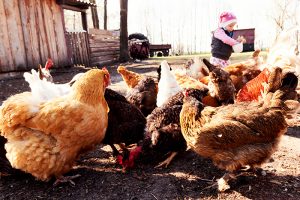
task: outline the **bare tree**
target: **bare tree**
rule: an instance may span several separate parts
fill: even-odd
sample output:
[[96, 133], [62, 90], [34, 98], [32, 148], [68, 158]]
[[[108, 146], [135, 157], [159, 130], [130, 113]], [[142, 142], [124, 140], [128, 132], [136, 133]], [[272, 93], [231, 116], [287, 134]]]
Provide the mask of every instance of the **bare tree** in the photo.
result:
[[270, 17], [274, 22], [276, 26], [276, 38], [278, 37], [280, 33], [286, 29], [287, 21], [291, 19], [291, 11], [290, 6], [292, 1], [290, 0], [278, 0], [274, 1], [275, 5], [275, 9], [273, 14]]
[[120, 56], [119, 61], [121, 62], [125, 62], [129, 60], [128, 41], [128, 29], [127, 24], [128, 0], [120, 0]]

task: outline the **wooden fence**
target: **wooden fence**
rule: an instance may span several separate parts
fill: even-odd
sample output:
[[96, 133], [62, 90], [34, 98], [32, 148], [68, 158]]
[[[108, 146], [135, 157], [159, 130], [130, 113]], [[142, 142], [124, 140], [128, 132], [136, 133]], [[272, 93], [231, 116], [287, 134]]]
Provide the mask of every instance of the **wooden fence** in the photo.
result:
[[102, 65], [115, 62], [119, 59], [120, 45], [119, 35], [119, 31], [111, 31], [95, 29], [90, 29], [89, 32], [90, 59], [90, 63], [92, 66], [97, 65]]
[[90, 66], [89, 59], [89, 45], [88, 36], [87, 32], [68, 32], [67, 31], [66, 36], [68, 43], [68, 47], [72, 56], [72, 63], [76, 65], [81, 65]]
[[66, 66], [71, 64], [68, 54], [65, 36], [62, 8], [56, 4], [56, 0], [1, 0], [0, 3], [0, 72], [22, 71], [37, 67], [40, 64], [44, 64], [48, 58], [52, 58], [55, 67], [62, 66]]

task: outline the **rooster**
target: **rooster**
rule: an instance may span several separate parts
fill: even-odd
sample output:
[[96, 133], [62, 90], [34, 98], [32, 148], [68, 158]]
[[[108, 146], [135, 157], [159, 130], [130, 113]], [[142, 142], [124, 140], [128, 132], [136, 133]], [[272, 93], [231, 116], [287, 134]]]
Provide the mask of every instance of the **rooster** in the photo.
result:
[[104, 98], [104, 92], [109, 82], [109, 75], [106, 70], [92, 69], [87, 72], [74, 83], [71, 89], [71, 92], [64, 96], [47, 99], [38, 96], [38, 93], [24, 92], [10, 97], [4, 102], [0, 108], [0, 127], [1, 135], [7, 139], [5, 146], [7, 152], [6, 156], [13, 167], [31, 174], [38, 179], [44, 181], [48, 181], [53, 175], [57, 179], [56, 183], [67, 181], [71, 181], [72, 177], [63, 177], [64, 174], [71, 170], [73, 164], [80, 154], [92, 148], [103, 140], [107, 126], [108, 118], [108, 105]]
[[173, 74], [171, 73], [170, 68], [167, 62], [168, 61], [162, 61], [161, 66], [161, 77], [159, 81], [158, 86], [157, 103], [156, 103], [158, 107], [162, 105], [163, 103], [167, 101], [168, 98], [174, 95], [178, 92], [182, 90], [180, 86], [178, 84]]
[[183, 107], [180, 114], [180, 122], [182, 133], [187, 143], [195, 152], [204, 157], [211, 158], [216, 166], [230, 172], [225, 174], [222, 178], [217, 181], [219, 191], [224, 191], [230, 188], [227, 182], [234, 177], [236, 172], [243, 167], [248, 165], [251, 169], [262, 164], [269, 158], [276, 149], [281, 136], [287, 132], [287, 123], [285, 117], [287, 111], [291, 113], [295, 112], [300, 106], [299, 102], [291, 100], [284, 101], [285, 91], [281, 89], [290, 85], [282, 85], [282, 88], [274, 93], [269, 92], [264, 103], [258, 103], [254, 102], [250, 103], [238, 103], [214, 108], [210, 107], [206, 107], [200, 102], [186, 93], [184, 100]]
[[[119, 156], [119, 162], [123, 167], [124, 170], [134, 166], [135, 160], [139, 159], [138, 160], [145, 163], [161, 161], [164, 157], [165, 160], [159, 163], [156, 167], [168, 166], [177, 154], [186, 150], [186, 143], [182, 135], [179, 120], [179, 114], [181, 110], [183, 101], [183, 96], [182, 92], [178, 92], [178, 93], [168, 99], [161, 107], [157, 107], [147, 118], [147, 122], [145, 130], [145, 137], [138, 147], [132, 150], [127, 158]], [[201, 101], [203, 96], [209, 91], [205, 88], [201, 90], [195, 89], [187, 89], [190, 94]], [[167, 159], [165, 157], [168, 153]]]

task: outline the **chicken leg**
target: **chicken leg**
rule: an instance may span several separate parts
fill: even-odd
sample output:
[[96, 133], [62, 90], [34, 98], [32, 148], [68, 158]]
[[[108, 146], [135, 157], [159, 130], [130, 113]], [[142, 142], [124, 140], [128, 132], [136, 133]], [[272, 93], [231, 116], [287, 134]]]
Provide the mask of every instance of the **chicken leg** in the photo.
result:
[[110, 144], [110, 148], [111, 147], [113, 152], [113, 156], [118, 156], [120, 154], [116, 147], [112, 144]]
[[61, 183], [65, 183], [69, 182], [71, 185], [75, 186], [75, 182], [72, 180], [81, 176], [80, 174], [76, 174], [78, 175], [70, 176], [62, 176], [58, 178], [57, 179], [54, 183], [53, 185], [54, 187], [60, 184]]
[[170, 156], [165, 160], [157, 165], [155, 168], [159, 168], [163, 166], [165, 166], [166, 169], [168, 166], [174, 158], [178, 153], [179, 152], [171, 152]]
[[[111, 147], [113, 151], [113, 156], [116, 156], [120, 154], [116, 147], [112, 144], [110, 144]], [[121, 148], [123, 152], [128, 151], [128, 150], [124, 144], [120, 143], [118, 144], [120, 148]]]

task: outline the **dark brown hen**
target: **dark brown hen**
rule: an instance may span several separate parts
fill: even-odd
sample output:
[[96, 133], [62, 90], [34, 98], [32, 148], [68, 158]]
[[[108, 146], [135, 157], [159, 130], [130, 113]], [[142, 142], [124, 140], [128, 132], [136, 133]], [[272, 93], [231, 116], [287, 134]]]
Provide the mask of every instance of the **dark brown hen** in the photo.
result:
[[229, 73], [222, 69], [211, 64], [208, 60], [204, 59], [203, 60], [204, 64], [207, 66], [210, 72], [209, 73], [210, 80], [208, 84], [210, 95], [218, 100], [221, 105], [225, 105], [230, 103], [234, 103], [235, 91], [235, 86], [234, 86]]
[[[183, 98], [184, 96], [182, 92], [180, 92], [175, 95], [171, 97], [160, 107], [155, 108], [151, 114], [147, 118], [147, 122], [145, 132], [145, 137], [140, 146], [136, 148], [141, 153], [138, 160], [144, 163], [148, 163], [160, 161], [165, 158], [166, 154], [170, 154], [164, 161], [160, 163], [157, 167], [164, 166], [168, 166], [176, 154], [186, 150], [186, 142], [183, 137], [181, 131], [179, 117], [183, 102]], [[202, 97], [205, 96], [208, 90], [206, 89], [201, 90], [195, 89], [188, 89], [189, 93], [193, 96], [201, 101]], [[133, 165], [134, 159], [130, 160], [130, 158], [127, 162], [123, 160], [122, 164], [124, 168], [126, 168]], [[136, 154], [135, 149], [131, 151], [131, 154]]]
[[153, 111], [156, 106], [157, 90], [157, 85], [152, 77], [144, 77], [136, 86], [129, 91], [126, 97], [128, 101], [139, 108], [145, 116], [147, 116]]
[[[105, 137], [103, 141], [104, 144], [108, 144], [113, 148], [114, 155], [118, 155], [119, 153], [113, 144], [118, 144], [122, 149], [126, 151], [126, 146], [132, 144], [136, 143], [143, 139], [144, 135], [144, 131], [146, 120], [144, 116], [138, 108], [127, 101], [125, 97], [118, 93], [112, 90], [107, 88], [104, 96], [108, 104], [110, 110], [108, 114], [108, 125]], [[122, 144], [124, 142], [125, 146]]]

